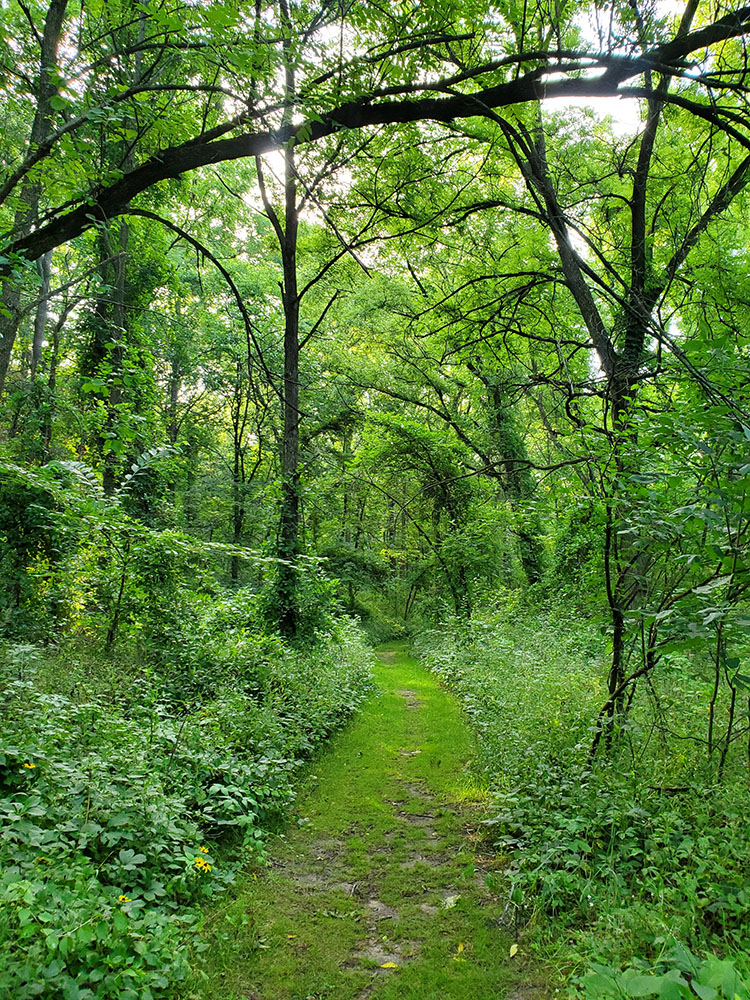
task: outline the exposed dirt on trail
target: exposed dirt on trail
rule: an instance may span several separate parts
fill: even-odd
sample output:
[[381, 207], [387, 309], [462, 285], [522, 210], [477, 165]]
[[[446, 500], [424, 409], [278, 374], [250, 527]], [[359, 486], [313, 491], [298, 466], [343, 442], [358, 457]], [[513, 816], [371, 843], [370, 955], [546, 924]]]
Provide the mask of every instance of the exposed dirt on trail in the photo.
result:
[[415, 710], [419, 708], [421, 704], [420, 700], [414, 691], [406, 689], [401, 689], [396, 692], [397, 696], [404, 698], [409, 709]]

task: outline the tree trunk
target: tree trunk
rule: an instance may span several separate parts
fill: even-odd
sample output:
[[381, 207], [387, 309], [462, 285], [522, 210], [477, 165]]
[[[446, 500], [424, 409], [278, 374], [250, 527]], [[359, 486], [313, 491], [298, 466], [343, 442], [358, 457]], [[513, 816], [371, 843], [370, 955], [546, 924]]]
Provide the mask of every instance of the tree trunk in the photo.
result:
[[[233, 465], [232, 488], [232, 539], [235, 546], [240, 544], [244, 528], [245, 514], [245, 499], [244, 495], [246, 482], [244, 456], [245, 452], [244, 440], [249, 406], [249, 401], [243, 392], [242, 377], [243, 366], [237, 364], [235, 394], [233, 406]], [[239, 579], [240, 558], [234, 554], [231, 558], [231, 582], [236, 585]]]
[[[126, 312], [126, 296], [127, 248], [129, 236], [129, 226], [123, 219], [119, 221], [117, 237], [119, 251], [114, 257], [113, 263], [114, 279], [112, 292], [113, 298], [109, 336], [114, 344], [110, 351], [110, 383], [107, 396], [107, 412], [106, 427], [107, 435], [116, 434], [120, 405], [122, 401], [122, 378], [128, 322]], [[108, 496], [113, 494], [119, 478], [122, 464], [118, 451], [111, 448], [103, 454], [103, 489]], [[104, 440], [111, 442], [114, 438], [107, 436]]]
[[[279, 629], [284, 638], [293, 639], [298, 631], [299, 621], [298, 572], [297, 564], [300, 542], [299, 435], [300, 416], [299, 403], [299, 297], [297, 275], [298, 209], [297, 204], [297, 179], [293, 149], [289, 145], [284, 151], [284, 223], [283, 234], [277, 224], [282, 256], [283, 280], [282, 296], [285, 321], [284, 342], [282, 471], [282, 489], [278, 553], [281, 560], [279, 564], [277, 596], [279, 611]], [[279, 0], [280, 13], [286, 36], [283, 44], [285, 67], [285, 93], [290, 100], [294, 98], [296, 86], [291, 49], [292, 25], [287, 0]], [[285, 124], [291, 120], [291, 106], [285, 114]]]
[[468, 364], [469, 370], [482, 381], [487, 392], [490, 430], [490, 435], [496, 451], [497, 467], [487, 473], [500, 482], [503, 490], [520, 515], [522, 521], [517, 531], [518, 541], [518, 551], [525, 576], [531, 585], [542, 579], [544, 567], [544, 552], [540, 537], [542, 530], [538, 515], [525, 509], [534, 492], [534, 483], [528, 467], [528, 453], [516, 426], [510, 409], [503, 398], [502, 388], [497, 379], [485, 374], [478, 365]]
[[49, 356], [49, 367], [47, 379], [47, 401], [43, 412], [42, 431], [42, 462], [46, 463], [51, 459], [53, 424], [55, 409], [57, 368], [59, 357], [60, 332], [62, 324], [67, 315], [67, 309], [62, 320], [54, 325], [52, 336], [52, 347]]
[[[29, 147], [36, 147], [43, 143], [52, 131], [52, 109], [50, 101], [57, 91], [50, 77], [50, 69], [56, 66], [58, 49], [68, 0], [51, 0], [47, 13], [41, 41], [40, 54], [39, 85], [36, 110], [30, 136]], [[0, 311], [0, 396], [4, 388], [13, 347], [20, 323], [22, 294], [20, 281], [12, 278], [3, 279], [0, 297], [3, 307]], [[37, 216], [40, 193], [39, 185], [33, 180], [22, 185], [14, 221], [14, 232], [23, 237], [29, 233]], [[45, 253], [41, 259], [49, 258], [51, 254]]]
[[34, 378], [41, 363], [45, 337], [45, 332], [48, 313], [48, 298], [50, 289], [51, 267], [51, 252], [47, 252], [37, 262], [37, 267], [40, 278], [40, 296], [35, 314], [31, 361], [31, 377]]
[[297, 231], [296, 200], [296, 186], [292, 153], [286, 151], [286, 222], [283, 252], [285, 333], [284, 338], [284, 383], [282, 461], [282, 495], [279, 540], [279, 556], [281, 560], [278, 579], [279, 627], [283, 637], [294, 638], [299, 622], [296, 563], [299, 552], [300, 499], [299, 494], [299, 308], [296, 267]]

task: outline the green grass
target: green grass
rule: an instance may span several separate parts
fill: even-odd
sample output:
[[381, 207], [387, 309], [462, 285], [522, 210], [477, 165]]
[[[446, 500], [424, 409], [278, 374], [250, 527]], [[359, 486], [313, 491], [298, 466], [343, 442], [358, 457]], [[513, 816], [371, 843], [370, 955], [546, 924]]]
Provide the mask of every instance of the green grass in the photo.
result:
[[207, 947], [203, 982], [194, 985], [192, 996], [229, 1000], [306, 1000], [310, 998], [400, 1000], [497, 1000], [524, 985], [524, 996], [536, 992], [521, 949], [511, 961], [508, 954], [513, 940], [502, 926], [503, 907], [486, 883], [495, 862], [481, 855], [478, 828], [484, 813], [484, 797], [471, 774], [474, 742], [456, 701], [440, 687], [435, 678], [396, 643], [381, 647], [375, 673], [377, 689], [356, 721], [334, 739], [330, 750], [312, 767], [300, 800], [301, 825], [271, 843], [267, 868], [248, 873], [231, 903], [208, 914], [202, 934]]

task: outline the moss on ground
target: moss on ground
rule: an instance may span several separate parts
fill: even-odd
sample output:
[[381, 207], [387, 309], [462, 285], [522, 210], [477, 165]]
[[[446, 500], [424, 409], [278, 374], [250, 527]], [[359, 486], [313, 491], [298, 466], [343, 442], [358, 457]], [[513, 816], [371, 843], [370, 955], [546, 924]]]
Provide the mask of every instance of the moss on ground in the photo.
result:
[[376, 691], [352, 725], [337, 737], [310, 774], [300, 800], [301, 826], [276, 839], [269, 849], [269, 867], [249, 874], [232, 902], [208, 916], [203, 934], [208, 945], [205, 978], [192, 995], [220, 1000], [495, 1000], [504, 997], [531, 999], [544, 991], [530, 982], [522, 951], [510, 960], [512, 939], [503, 926], [503, 901], [492, 892], [493, 856], [482, 856], [479, 830], [484, 808], [483, 795], [472, 777], [473, 740], [457, 703], [401, 645], [381, 646], [375, 671]]

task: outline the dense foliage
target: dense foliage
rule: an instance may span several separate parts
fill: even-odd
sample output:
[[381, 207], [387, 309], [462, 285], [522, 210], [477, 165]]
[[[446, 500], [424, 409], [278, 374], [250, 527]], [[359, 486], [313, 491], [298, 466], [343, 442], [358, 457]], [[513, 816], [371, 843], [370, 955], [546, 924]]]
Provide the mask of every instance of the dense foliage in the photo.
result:
[[[374, 641], [438, 628], [431, 661], [460, 694], [485, 738], [488, 772], [501, 801], [493, 835], [509, 860], [508, 893], [519, 923], [546, 915], [559, 934], [586, 927], [580, 956], [605, 960], [598, 989], [624, 992], [617, 963], [663, 961], [664, 922], [675, 922], [675, 970], [707, 1000], [746, 942], [748, 898], [738, 879], [747, 854], [746, 795], [750, 755], [749, 580], [750, 369], [747, 190], [750, 178], [749, 9], [691, 1], [678, 13], [656, 2], [491, 4], [478, 0], [337, 4], [304, 0], [168, 2], [0, 0], [0, 617], [5, 663], [3, 806], [9, 823], [3, 916], [12, 989], [69, 996], [158, 995], [183, 969], [180, 949], [200, 898], [229, 872], [213, 855], [227, 833], [250, 847], [289, 805], [294, 767], [358, 702], [367, 685], [356, 618]], [[496, 608], [535, 607], [544, 599], [556, 616], [501, 618]], [[138, 983], [124, 986], [133, 953]]]
[[[745, 874], [750, 860], [748, 818], [747, 727], [728, 757], [724, 785], [717, 784], [701, 733], [705, 735], [713, 665], [684, 653], [635, 693], [621, 737], [605, 756], [591, 755], [605, 688], [601, 668], [608, 649], [590, 607], [574, 614], [554, 598], [542, 609], [508, 596], [491, 615], [424, 634], [420, 646], [431, 668], [458, 694], [479, 735], [492, 802], [488, 835], [507, 860], [499, 887], [509, 900], [508, 919], [583, 981], [591, 996], [667, 995], [694, 995], [683, 978], [684, 994], [674, 984], [676, 975], [698, 976], [699, 955], [718, 954], [731, 962], [710, 967], [749, 977], [746, 943], [750, 934], [750, 911]], [[644, 975], [655, 970], [672, 976], [661, 981], [639, 981], [637, 993], [612, 972], [630, 963]], [[726, 717], [731, 699], [725, 694], [720, 711]], [[581, 974], [594, 965], [597, 976]]]
[[3, 647], [3, 682], [9, 692], [3, 704], [2, 789], [3, 844], [0, 848], [3, 956], [0, 985], [7, 996], [160, 997], [185, 974], [188, 949], [198, 918], [195, 906], [229, 884], [248, 856], [261, 851], [265, 835], [286, 816], [294, 801], [293, 780], [300, 763], [357, 706], [368, 686], [367, 650], [344, 624], [307, 654], [292, 653], [237, 626], [217, 632], [217, 622], [246, 609], [230, 598], [199, 609], [184, 640], [200, 663], [199, 674], [206, 676], [199, 695], [191, 675], [179, 686], [167, 668], [118, 663], [120, 676], [91, 678], [92, 659], [72, 648], [47, 659], [27, 644]]
[[[23, 576], [16, 561], [3, 565], [7, 580], [21, 579], [21, 601], [9, 590], [7, 629], [17, 634], [0, 646], [3, 698], [0, 708], [0, 812], [4, 834], [0, 850], [0, 993], [15, 997], [163, 997], [185, 976], [199, 920], [198, 905], [228, 886], [247, 861], [262, 855], [265, 838], [293, 811], [295, 777], [303, 760], [355, 709], [369, 688], [369, 654], [354, 623], [320, 612], [304, 649], [289, 649], [265, 624], [260, 593], [225, 590], [221, 557], [178, 532], [156, 531], [128, 518], [116, 498], [106, 499], [85, 468], [29, 473], [6, 466], [3, 477], [4, 517], [23, 544]], [[83, 480], [79, 488], [59, 484], [61, 471]]]

